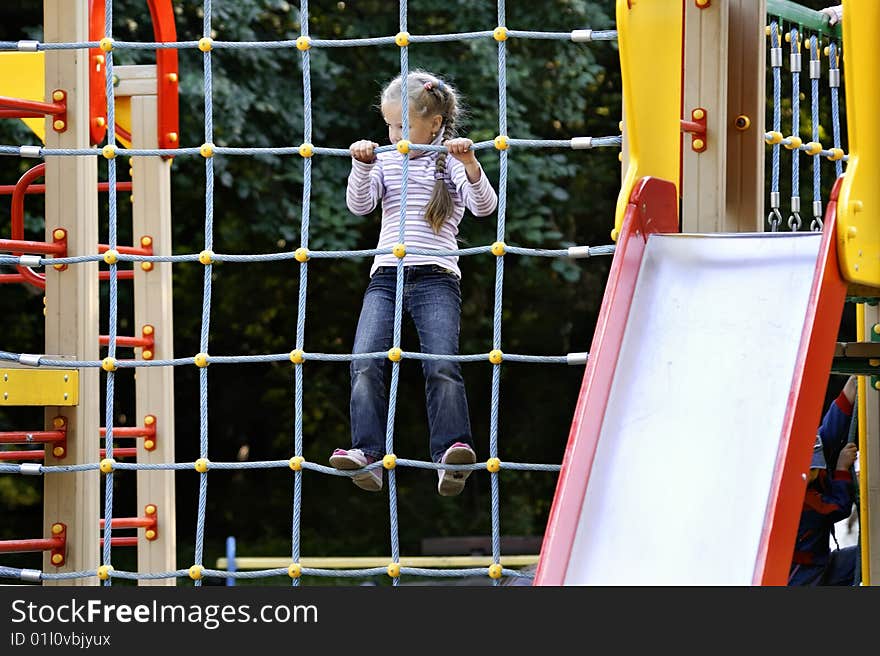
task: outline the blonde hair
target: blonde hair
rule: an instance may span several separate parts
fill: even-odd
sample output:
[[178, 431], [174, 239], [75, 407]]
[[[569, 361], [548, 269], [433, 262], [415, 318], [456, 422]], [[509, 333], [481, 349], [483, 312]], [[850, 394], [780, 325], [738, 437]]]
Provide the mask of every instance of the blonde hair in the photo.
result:
[[[448, 140], [456, 137], [456, 125], [460, 112], [459, 94], [452, 85], [433, 74], [422, 70], [416, 70], [408, 74], [406, 86], [407, 100], [411, 114], [424, 118], [428, 118], [438, 115], [442, 117], [442, 140]], [[454, 212], [454, 204], [444, 179], [447, 155], [445, 151], [438, 154], [435, 167], [435, 182], [430, 199], [425, 208], [425, 217], [435, 234], [439, 233], [443, 225]], [[402, 79], [399, 75], [387, 84], [381, 93], [381, 103], [392, 102], [400, 102]]]

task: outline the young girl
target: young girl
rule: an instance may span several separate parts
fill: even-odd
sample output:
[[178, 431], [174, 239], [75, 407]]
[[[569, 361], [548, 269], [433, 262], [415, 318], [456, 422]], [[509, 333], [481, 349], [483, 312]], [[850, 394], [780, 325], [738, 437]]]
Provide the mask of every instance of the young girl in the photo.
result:
[[[456, 137], [456, 125], [460, 112], [460, 101], [454, 88], [434, 74], [415, 70], [403, 81], [399, 76], [386, 85], [381, 95], [381, 111], [388, 128], [388, 140], [394, 145], [402, 139], [401, 92], [406, 93], [409, 107], [409, 141], [413, 144], [445, 145], [451, 158], [444, 152], [409, 150], [408, 183], [404, 244], [409, 248], [456, 250], [456, 235], [466, 207], [475, 216], [487, 216], [495, 210], [498, 198], [471, 149], [472, 140]], [[456, 256], [430, 255], [406, 255], [403, 260], [404, 272], [403, 310], [413, 319], [423, 353], [458, 354], [460, 307], [460, 271]], [[423, 368], [432, 461], [445, 464], [471, 464], [475, 462], [465, 387], [457, 361], [423, 360]], [[329, 463], [340, 470], [361, 469], [384, 456], [387, 413], [386, 375], [391, 366], [388, 359], [353, 359], [351, 366], [351, 413], [352, 448], [334, 450]], [[381, 202], [383, 219], [377, 248], [389, 248], [398, 243], [402, 184], [402, 157], [397, 151], [375, 154], [378, 144], [366, 139], [351, 144], [352, 167], [347, 186], [347, 207], [356, 215], [367, 215]], [[386, 352], [399, 344], [392, 344], [397, 257], [392, 254], [375, 256], [357, 328], [353, 353]], [[452, 496], [461, 493], [470, 472], [439, 470], [438, 494]], [[353, 483], [368, 492], [382, 490], [382, 468], [355, 474]]]

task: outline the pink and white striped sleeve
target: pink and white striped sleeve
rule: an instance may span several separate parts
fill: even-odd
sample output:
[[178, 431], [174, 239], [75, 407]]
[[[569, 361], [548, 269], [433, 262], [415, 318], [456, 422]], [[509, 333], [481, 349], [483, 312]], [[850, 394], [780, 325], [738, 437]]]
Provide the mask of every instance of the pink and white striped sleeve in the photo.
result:
[[352, 168], [348, 178], [346, 197], [347, 207], [354, 215], [366, 215], [373, 211], [384, 194], [384, 188], [381, 162], [377, 159], [372, 163], [365, 163], [352, 158]]
[[450, 157], [447, 161], [452, 160], [450, 174], [453, 182], [461, 197], [463, 204], [474, 216], [481, 217], [489, 215], [496, 209], [498, 196], [481, 167], [479, 180], [474, 183], [468, 181], [464, 165]]

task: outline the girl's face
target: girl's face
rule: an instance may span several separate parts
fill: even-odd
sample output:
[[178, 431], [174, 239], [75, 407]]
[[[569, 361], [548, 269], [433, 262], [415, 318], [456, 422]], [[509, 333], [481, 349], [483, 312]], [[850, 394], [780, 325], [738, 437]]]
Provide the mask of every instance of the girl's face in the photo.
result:
[[[409, 139], [410, 143], [430, 144], [442, 124], [442, 118], [439, 114], [432, 117], [419, 117], [410, 110], [409, 125]], [[400, 102], [386, 102], [381, 105], [381, 112], [388, 127], [388, 135], [390, 143], [395, 144], [403, 138], [402, 113]]]

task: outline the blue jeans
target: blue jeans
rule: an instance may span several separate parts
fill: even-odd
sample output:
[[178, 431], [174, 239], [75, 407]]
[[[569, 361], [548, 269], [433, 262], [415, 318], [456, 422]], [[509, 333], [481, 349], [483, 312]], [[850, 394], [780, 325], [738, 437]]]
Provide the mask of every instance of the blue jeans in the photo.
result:
[[[417, 331], [422, 353], [458, 354], [461, 301], [459, 279], [455, 274], [436, 264], [404, 267], [403, 309], [412, 319]], [[465, 388], [458, 361], [423, 360], [423, 369], [432, 461], [438, 462], [447, 448], [457, 441], [473, 446]], [[351, 392], [350, 409], [352, 433], [352, 446], [377, 459], [385, 455], [385, 440], [388, 411], [387, 381], [391, 366], [390, 360], [385, 359], [353, 359], [351, 365]], [[396, 277], [395, 267], [380, 267], [373, 275], [365, 293], [352, 353], [387, 352], [392, 346]], [[404, 404], [411, 401], [405, 392], [399, 398]]]

